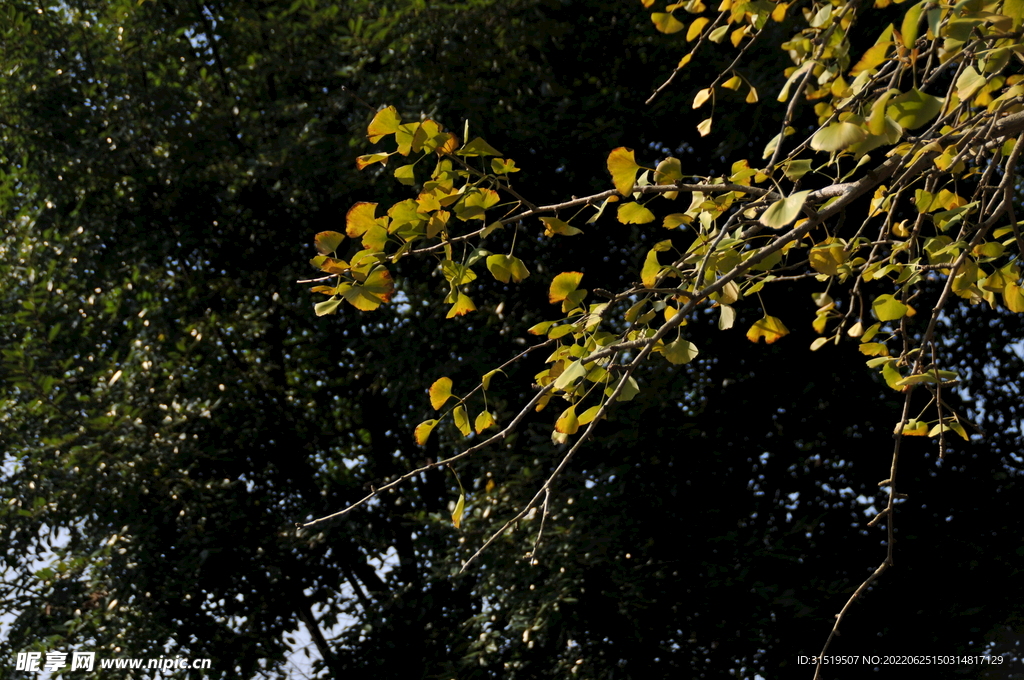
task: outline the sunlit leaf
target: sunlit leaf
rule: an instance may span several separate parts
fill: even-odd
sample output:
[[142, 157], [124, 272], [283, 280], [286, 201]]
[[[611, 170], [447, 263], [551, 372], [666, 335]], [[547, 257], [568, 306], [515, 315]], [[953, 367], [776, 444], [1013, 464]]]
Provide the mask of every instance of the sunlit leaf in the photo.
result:
[[720, 307], [720, 312], [718, 324], [718, 328], [721, 330], [727, 330], [733, 327], [736, 317], [736, 312], [734, 308], [727, 304], [722, 304]]
[[698, 17], [690, 26], [686, 35], [686, 41], [691, 42], [699, 36], [703, 27], [707, 25], [710, 20], [706, 17]]
[[904, 129], [916, 129], [924, 125], [938, 115], [942, 107], [943, 99], [935, 96], [924, 94], [915, 88], [890, 100], [886, 115], [893, 120]]
[[686, 26], [669, 13], [653, 12], [651, 16], [652, 21], [659, 32], [667, 34], [672, 34], [680, 31]]
[[317, 251], [323, 255], [333, 252], [337, 249], [344, 239], [345, 235], [332, 231], [325, 231], [317, 234], [314, 239], [315, 244]]
[[651, 249], [646, 256], [644, 264], [641, 270], [641, 280], [645, 288], [654, 288], [657, 282], [657, 277], [661, 270], [661, 266], [658, 260], [656, 249]]
[[907, 314], [908, 307], [897, 300], [890, 294], [884, 294], [877, 297], [872, 303], [872, 310], [875, 316], [882, 322], [900, 319]]
[[677, 339], [663, 348], [663, 354], [670, 363], [678, 365], [683, 365], [692, 361], [699, 353], [697, 346], [692, 343], [682, 339]]
[[376, 143], [386, 135], [396, 133], [401, 123], [401, 120], [394, 106], [389, 106], [377, 112], [367, 129], [369, 140], [372, 143]]
[[769, 316], [765, 316], [751, 326], [746, 335], [749, 340], [756, 343], [762, 338], [765, 340], [766, 344], [771, 344], [790, 332], [778, 317]]
[[460, 291], [456, 293], [456, 299], [453, 305], [446, 314], [446, 318], [453, 318], [457, 316], [461, 316], [476, 310], [475, 305], [471, 298]]
[[557, 275], [553, 279], [549, 289], [549, 301], [553, 304], [564, 301], [572, 292], [576, 291], [582, 278], [583, 274], [579, 272], [565, 272]]
[[474, 422], [474, 431], [479, 434], [490, 428], [496, 427], [494, 419], [491, 413], [487, 411], [482, 411], [476, 418]]
[[632, 191], [635, 183], [636, 175], [640, 168], [636, 163], [633, 150], [623, 147], [618, 147], [611, 152], [607, 159], [607, 167], [612, 177], [614, 186], [618, 192], [624, 196], [628, 196]]
[[379, 162], [386, 165], [388, 158], [393, 154], [387, 153], [376, 153], [363, 155], [356, 158], [356, 163], [357, 169], [361, 170], [370, 165]]
[[362, 236], [373, 226], [379, 226], [376, 220], [375, 214], [378, 203], [359, 202], [352, 206], [346, 214], [346, 234], [352, 238], [358, 238]]
[[414, 438], [416, 443], [421, 446], [425, 445], [431, 433], [439, 421], [435, 419], [431, 419], [421, 423], [414, 429]]
[[394, 290], [394, 283], [389, 271], [381, 266], [371, 272], [362, 283], [354, 284], [341, 292], [344, 297], [350, 304], [362, 311], [373, 311], [383, 303], [389, 302]]
[[835, 122], [817, 131], [811, 139], [811, 146], [814, 150], [833, 152], [841, 150], [865, 140], [867, 136], [866, 132], [859, 126], [846, 122]]
[[655, 215], [644, 206], [636, 202], [629, 202], [620, 205], [617, 211], [617, 218], [620, 223], [627, 224], [643, 224], [655, 221]]
[[496, 374], [501, 373], [502, 375], [506, 375], [501, 369], [495, 369], [490, 371], [482, 376], [481, 382], [485, 390], [489, 390], [490, 381]]
[[316, 316], [321, 316], [333, 314], [341, 302], [341, 298], [334, 298], [318, 303], [314, 307], [314, 309]]
[[469, 436], [472, 430], [470, 424], [467, 410], [463, 404], [459, 404], [453, 411], [453, 418], [456, 428], [465, 436]]
[[464, 514], [465, 506], [465, 494], [461, 492], [452, 515], [452, 520], [455, 528], [459, 529]]
[[575, 412], [575, 404], [565, 410], [556, 421], [555, 428], [556, 432], [563, 434], [570, 435], [577, 433], [580, 425]]
[[783, 228], [792, 222], [798, 217], [807, 197], [812, 192], [808, 191], [800, 191], [793, 194], [772, 204], [759, 218], [760, 223], [772, 228]]
[[434, 382], [429, 389], [428, 392], [431, 404], [434, 410], [440, 410], [452, 395], [451, 389], [453, 384], [451, 379], [447, 377], [442, 377]]
[[551, 217], [540, 217], [545, 226], [545, 236], [550, 237], [556, 235], [560, 235], [571, 236], [581, 234], [582, 231], [557, 218]]
[[457, 155], [466, 156], [502, 156], [503, 154], [491, 146], [481, 138], [477, 138], [464, 146], [456, 152]]

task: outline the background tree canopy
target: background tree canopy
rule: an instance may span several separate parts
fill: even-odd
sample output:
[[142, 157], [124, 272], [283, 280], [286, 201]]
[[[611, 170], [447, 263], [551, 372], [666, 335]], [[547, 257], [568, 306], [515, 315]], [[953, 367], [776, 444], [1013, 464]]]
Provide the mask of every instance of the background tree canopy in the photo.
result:
[[[459, 529], [450, 521], [460, 484], [443, 468], [422, 473], [334, 521], [300, 531], [293, 526], [343, 509], [401, 474], [459, 453], [467, 440], [447, 418], [418, 447], [413, 428], [436, 415], [426, 390], [444, 375], [462, 396], [487, 373], [545, 339], [528, 331], [565, 313], [547, 301], [553, 276], [573, 270], [613, 297], [650, 277], [649, 254], [668, 238], [684, 250], [702, 228], [696, 216], [681, 229], [617, 220], [614, 206], [582, 236], [545, 236], [538, 218], [490, 234], [486, 248], [521, 258], [531, 276], [501, 283], [477, 261], [478, 281], [452, 280], [429, 254], [386, 261], [396, 286], [391, 303], [368, 313], [339, 302], [335, 316], [315, 317], [308, 284], [315, 234], [345, 231], [355, 202], [400, 203], [433, 178], [430, 153], [405, 186], [391, 176], [404, 160], [357, 170], [355, 158], [380, 150], [366, 142], [367, 125], [389, 104], [406, 123], [437, 120], [468, 142], [479, 135], [518, 162], [513, 189], [539, 206], [610, 190], [608, 154], [628, 146], [641, 164], [671, 156], [696, 177], [731, 177], [739, 159], [778, 166], [771, 189], [787, 196], [828, 186], [819, 168], [801, 181], [797, 156], [784, 171], [761, 150], [787, 126], [797, 134], [785, 153], [821, 128], [852, 136], [813, 145], [852, 182], [885, 159], [884, 148], [927, 138], [893, 138], [887, 99], [878, 118], [838, 119], [855, 80], [838, 82], [890, 26], [884, 86], [867, 88], [858, 106], [906, 92], [960, 93], [966, 115], [1018, 86], [1020, 22], [1011, 3], [863, 7], [842, 2], [736, 5], [736, 25], [753, 27], [735, 42], [711, 40], [717, 8], [555, 0], [346, 2], [82, 1], [37, 4], [8, 0], [1, 12], [0, 203], [5, 227], [0, 248], [0, 433], [5, 677], [19, 651], [96, 651], [99, 658], [180, 656], [213, 658], [211, 678], [293, 677], [288, 657], [296, 635], [310, 636], [316, 677], [533, 678], [765, 677], [815, 672], [796, 658], [819, 653], [844, 603], [887, 554], [886, 531], [864, 525], [892, 500], [877, 484], [886, 477], [906, 394], [891, 388], [852, 339], [810, 353], [826, 281], [783, 273], [760, 293], [765, 310], [790, 326], [778, 343], [752, 345], [743, 332], [766, 315], [752, 297], [736, 306], [733, 330], [718, 330], [720, 309], [704, 306], [687, 319], [686, 338], [701, 350], [693, 361], [644, 361], [631, 373], [641, 391], [615, 407], [556, 480], [548, 497], [460, 573], [462, 563], [536, 495], [572, 442], [552, 443], [552, 429], [567, 404], [526, 411], [513, 434], [454, 465], [467, 497]], [[961, 382], [943, 388], [943, 398], [967, 425], [967, 441], [949, 432], [942, 461], [934, 438], [901, 438], [899, 520], [894, 565], [851, 608], [828, 654], [1004, 655], [1004, 663], [932, 665], [932, 677], [1020, 678], [1022, 611], [1020, 316], [1008, 310], [1009, 273], [998, 294], [984, 285], [1020, 256], [1012, 245], [978, 255], [974, 280], [956, 290], [983, 303], [945, 307], [935, 350]], [[1016, 192], [1015, 166], [967, 147], [960, 119], [946, 135], [947, 166], [891, 215], [932, 229], [955, 205], [919, 208], [949, 180], [964, 197], [1001, 183]], [[537, 393], [557, 338], [490, 379], [486, 407], [504, 428]], [[948, 272], [935, 266], [916, 278], [918, 317], [898, 320], [909, 343], [921, 339]], [[848, 60], [827, 77], [798, 72], [789, 104], [775, 99], [809, 48], [826, 73], [829, 58]], [[738, 89], [712, 84], [756, 33]], [[825, 677], [893, 675], [904, 667], [825, 667]], [[845, 144], [885, 136], [875, 161], [861, 166]], [[929, 251], [928, 268], [972, 251], [952, 238]], [[448, 320], [450, 291], [471, 294], [478, 311]], [[645, 104], [694, 44], [702, 50], [649, 105]], [[855, 232], [876, 195], [868, 193], [846, 208]], [[915, 55], [909, 12], [922, 46], [940, 43], [952, 56]], [[651, 205], [660, 218], [687, 208], [683, 196]], [[338, 259], [371, 250], [354, 238], [339, 246]], [[1015, 91], [984, 122], [1015, 113]], [[940, 69], [933, 81], [910, 82], [916, 67]], [[681, 299], [665, 292], [653, 323]], [[889, 293], [910, 296], [894, 269]], [[914, 415], [929, 401], [923, 386], [914, 397]], [[711, 134], [696, 132], [715, 104]], [[808, 45], [786, 42], [805, 29]], [[990, 126], [982, 142], [1004, 140]]]

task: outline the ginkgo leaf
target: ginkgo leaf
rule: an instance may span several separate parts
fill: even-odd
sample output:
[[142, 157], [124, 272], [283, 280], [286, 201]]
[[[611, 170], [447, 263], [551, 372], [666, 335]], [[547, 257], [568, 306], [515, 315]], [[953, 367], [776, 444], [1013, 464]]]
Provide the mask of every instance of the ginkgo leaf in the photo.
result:
[[926, 422], [918, 420], [911, 420], [903, 425], [901, 434], [905, 436], [928, 436], [929, 430], [928, 424]]
[[431, 419], [421, 423], [414, 429], [414, 438], [417, 444], [421, 446], [425, 445], [429, 436], [439, 421], [436, 419]]
[[553, 304], [564, 301], [570, 294], [576, 291], [582, 278], [583, 274], [579, 272], [563, 272], [554, 277], [549, 289], [549, 302]]
[[643, 224], [651, 222], [655, 220], [654, 214], [644, 206], [636, 202], [630, 202], [620, 205], [617, 211], [617, 218], [620, 223], [627, 224]]
[[558, 377], [555, 381], [554, 386], [554, 390], [563, 390], [585, 376], [588, 373], [581, 361], [573, 361]]
[[389, 106], [377, 112], [367, 129], [369, 140], [372, 143], [376, 143], [386, 135], [396, 133], [401, 124], [401, 120], [394, 106]]
[[713, 119], [710, 117], [700, 122], [696, 127], [701, 137], [706, 136], [710, 133]]
[[1005, 284], [1002, 290], [1004, 304], [1011, 312], [1018, 313], [1024, 312], [1024, 292], [1022, 288], [1011, 282]]
[[478, 434], [488, 429], [496, 426], [494, 419], [491, 413], [487, 411], [482, 411], [476, 418], [474, 422], [474, 431]]
[[565, 410], [556, 421], [555, 428], [556, 432], [563, 434], [570, 435], [575, 434], [579, 428], [579, 422], [575, 412], [575, 404]]
[[670, 13], [655, 12], [651, 14], [651, 19], [658, 31], [667, 34], [672, 34], [680, 31], [686, 26]]
[[713, 96], [713, 89], [709, 88], [705, 88], [698, 91], [693, 101], [692, 106], [693, 109], [698, 109]]
[[378, 203], [359, 202], [352, 206], [346, 214], [346, 233], [349, 237], [358, 238], [364, 234], [372, 227], [380, 225], [376, 222], [375, 214]]
[[658, 260], [656, 249], [651, 249], [646, 256], [644, 264], [641, 270], [641, 280], [645, 288], [654, 288], [657, 282], [657, 277], [661, 270], [661, 266]]
[[456, 152], [457, 155], [466, 156], [502, 156], [503, 154], [491, 146], [481, 138], [477, 138], [464, 146]]
[[490, 381], [496, 374], [500, 373], [503, 375], [507, 375], [500, 369], [495, 369], [490, 371], [482, 376], [481, 381], [484, 389], [487, 390], [489, 389]]
[[624, 147], [620, 147], [613, 150], [609, 155], [607, 161], [607, 167], [612, 177], [614, 186], [618, 192], [624, 196], [628, 196], [632, 191], [635, 183], [636, 175], [640, 168], [636, 163], [633, 150]]
[[440, 410], [452, 395], [451, 389], [453, 384], [451, 379], [447, 377], [442, 377], [435, 381], [431, 386], [428, 391], [431, 404], [434, 410]]
[[453, 524], [456, 529], [460, 528], [461, 521], [463, 517], [465, 508], [465, 494], [461, 492], [452, 515]]
[[699, 36], [704, 26], [708, 24], [710, 20], [706, 17], [697, 17], [691, 25], [687, 32], [686, 39], [690, 43]]
[[362, 311], [373, 311], [383, 303], [389, 302], [394, 290], [394, 282], [388, 270], [383, 267], [379, 267], [366, 276], [363, 282], [348, 286], [341, 292], [346, 301]]
[[332, 314], [334, 313], [341, 302], [340, 298], [335, 297], [323, 302], [317, 303], [314, 307], [314, 309], [316, 316], [322, 316]]
[[938, 115], [942, 108], [943, 99], [935, 96], [924, 94], [915, 88], [890, 100], [886, 115], [904, 129], [912, 130], [922, 126]]
[[794, 193], [788, 197], [775, 202], [759, 217], [759, 223], [772, 228], [783, 228], [792, 222], [798, 217], [807, 197], [811, 192], [806, 190]]
[[379, 162], [386, 165], [391, 153], [376, 153], [363, 155], [356, 158], [356, 165], [357, 169], [361, 170], [370, 165]]
[[669, 157], [659, 162], [655, 170], [654, 177], [655, 184], [669, 184], [674, 183], [682, 179], [681, 163], [679, 159], [673, 157]]
[[498, 175], [502, 175], [520, 171], [521, 169], [517, 167], [514, 160], [508, 159], [495, 158], [491, 160], [492, 173], [493, 172]]
[[318, 251], [322, 255], [326, 255], [337, 250], [344, 239], [346, 235], [333, 231], [325, 231], [317, 234], [314, 239], [315, 245]]
[[733, 327], [736, 317], [736, 310], [731, 306], [723, 303], [720, 307], [720, 314], [718, 324], [718, 328], [721, 330], [727, 330]]
[[393, 173], [395, 178], [402, 184], [409, 186], [415, 185], [415, 176], [414, 172], [415, 168], [413, 164], [408, 164], [398, 167]]
[[467, 411], [463, 404], [459, 404], [453, 411], [453, 418], [456, 428], [465, 436], [469, 436], [471, 432], [471, 428]]
[[831, 152], [839, 151], [863, 141], [867, 138], [867, 133], [860, 127], [850, 122], [835, 122], [817, 131], [812, 137], [810, 145], [815, 150]]
[[663, 348], [663, 354], [670, 363], [678, 365], [683, 365], [688, 363], [698, 356], [698, 349], [695, 344], [682, 339], [678, 339]]
[[909, 308], [905, 305], [897, 300], [890, 294], [884, 294], [877, 297], [872, 303], [872, 310], [875, 316], [882, 322], [896, 320], [901, 318], [907, 314]]
[[540, 217], [545, 226], [545, 236], [563, 235], [568, 236], [576, 235], [582, 233], [582, 231], [557, 218], [551, 217]]
[[900, 32], [903, 44], [908, 49], [912, 49], [917, 40], [920, 19], [925, 6], [931, 0], [924, 0], [912, 6], [906, 13], [902, 22]]
[[590, 423], [596, 418], [602, 407], [602, 405], [596, 405], [589, 408], [578, 416], [578, 424], [582, 426]]
[[456, 299], [453, 305], [446, 314], [446, 318], [453, 318], [457, 316], [461, 316], [476, 310], [474, 302], [466, 295], [459, 290], [456, 295]]
[[847, 255], [842, 244], [838, 243], [832, 243], [828, 244], [820, 244], [813, 247], [809, 253], [809, 265], [817, 272], [830, 276], [836, 276], [839, 272], [839, 267], [846, 263]]
[[759, 339], [764, 338], [766, 344], [771, 344], [789, 333], [789, 331], [778, 317], [766, 316], [753, 324], [746, 334], [748, 339], [753, 342], [757, 343]]

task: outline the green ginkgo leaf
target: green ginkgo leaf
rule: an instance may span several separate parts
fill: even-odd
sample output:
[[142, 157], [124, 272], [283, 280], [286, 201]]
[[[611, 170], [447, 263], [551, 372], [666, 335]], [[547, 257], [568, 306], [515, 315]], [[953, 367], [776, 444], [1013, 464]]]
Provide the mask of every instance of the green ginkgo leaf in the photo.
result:
[[759, 217], [759, 223], [772, 228], [782, 228], [794, 221], [799, 215], [810, 191], [794, 192], [791, 196], [775, 202]]

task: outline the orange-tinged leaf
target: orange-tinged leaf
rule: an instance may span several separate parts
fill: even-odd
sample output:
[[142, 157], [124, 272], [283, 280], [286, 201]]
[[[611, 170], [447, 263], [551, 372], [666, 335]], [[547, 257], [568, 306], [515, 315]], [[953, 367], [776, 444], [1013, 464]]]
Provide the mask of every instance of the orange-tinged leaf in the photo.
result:
[[375, 143], [388, 134], [393, 134], [398, 131], [401, 121], [396, 109], [391, 105], [377, 112], [367, 129], [368, 135], [370, 142]]
[[357, 157], [356, 162], [357, 169], [361, 170], [370, 165], [379, 162], [386, 165], [387, 161], [391, 154], [389, 153], [376, 153], [372, 154], [368, 154]]
[[414, 434], [414, 438], [417, 444], [421, 446], [425, 445], [429, 436], [439, 421], [435, 419], [431, 419], [420, 423], [415, 429]]
[[607, 167], [612, 177], [614, 186], [618, 192], [624, 196], [628, 196], [632, 191], [635, 183], [636, 175], [640, 167], [635, 161], [634, 151], [624, 147], [620, 147], [613, 150], [609, 155], [607, 161]]
[[579, 428], [579, 422], [575, 412], [575, 405], [572, 405], [562, 413], [556, 422], [555, 429], [558, 433], [569, 435], [575, 434]]
[[362, 283], [350, 284], [343, 284], [339, 286], [339, 291], [348, 302], [361, 311], [373, 311], [383, 303], [389, 302], [394, 290], [394, 283], [387, 269], [380, 267], [370, 272]]
[[926, 422], [918, 420], [910, 420], [902, 427], [902, 434], [905, 436], [928, 436], [929, 430], [928, 424]]
[[434, 382], [429, 389], [428, 392], [431, 404], [434, 410], [440, 410], [444, 405], [452, 396], [451, 387], [452, 389], [452, 380], [447, 377], [442, 377]]
[[455, 302], [448, 312], [445, 318], [452, 318], [456, 316], [461, 316], [476, 310], [475, 304], [473, 302], [469, 297], [460, 291], [457, 294], [457, 298]]
[[335, 251], [339, 246], [345, 237], [345, 235], [332, 231], [325, 231], [317, 234], [314, 239], [317, 250], [321, 255], [325, 255]]
[[583, 274], [579, 272], [563, 272], [554, 277], [549, 289], [549, 301], [553, 304], [564, 301], [570, 294], [576, 291], [582, 278]]
[[748, 339], [756, 343], [762, 338], [765, 340], [766, 344], [771, 344], [789, 333], [789, 331], [778, 317], [766, 316], [753, 324], [746, 334]]
[[352, 206], [348, 211], [346, 215], [346, 234], [352, 238], [359, 238], [368, 230], [373, 226], [379, 226], [376, 221], [375, 214], [378, 203], [359, 202]]
[[474, 431], [478, 434], [490, 428], [496, 427], [496, 424], [491, 413], [487, 411], [482, 411], [476, 418], [474, 422]]

